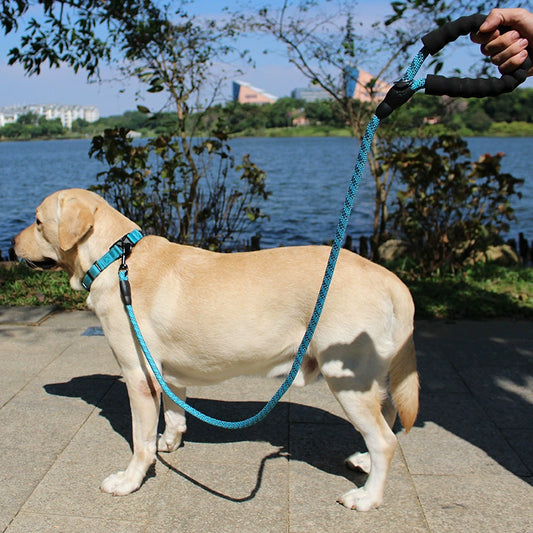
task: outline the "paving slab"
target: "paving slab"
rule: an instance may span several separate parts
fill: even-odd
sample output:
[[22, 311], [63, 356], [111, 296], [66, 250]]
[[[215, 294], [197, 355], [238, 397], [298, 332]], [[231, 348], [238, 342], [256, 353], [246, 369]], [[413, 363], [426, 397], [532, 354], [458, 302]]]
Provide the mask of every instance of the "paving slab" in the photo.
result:
[[0, 326], [7, 325], [38, 325], [57, 310], [57, 306], [16, 307], [0, 306]]
[[95, 315], [92, 311], [66, 311], [58, 313], [54, 313], [48, 316], [47, 319], [40, 324], [44, 328], [53, 330], [59, 334], [67, 333], [69, 331], [75, 332], [76, 335], [82, 335], [89, 327], [99, 327], [100, 323]]
[[428, 476], [413, 476], [415, 485], [430, 531], [445, 533], [469, 532], [476, 533], [506, 533], [510, 532], [529, 533], [533, 530], [533, 498], [531, 485], [526, 480], [504, 474], [500, 475], [481, 474], [468, 475]]
[[48, 533], [52, 532], [63, 533], [85, 533], [89, 532], [98, 533], [102, 532], [123, 533], [143, 533], [151, 530], [148, 524], [138, 521], [116, 520], [106, 520], [93, 517], [89, 518], [72, 516], [50, 515], [37, 514], [25, 512], [21, 512], [14, 520], [9, 527], [9, 533]]

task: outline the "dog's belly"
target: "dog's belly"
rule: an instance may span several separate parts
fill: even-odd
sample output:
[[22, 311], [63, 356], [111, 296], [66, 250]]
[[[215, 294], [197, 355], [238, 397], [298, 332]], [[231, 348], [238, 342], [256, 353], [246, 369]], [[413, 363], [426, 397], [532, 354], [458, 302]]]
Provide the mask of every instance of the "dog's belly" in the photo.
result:
[[293, 328], [292, 334], [287, 331], [277, 335], [263, 333], [255, 335], [249, 329], [245, 336], [240, 332], [226, 331], [217, 335], [212, 331], [200, 338], [195, 335], [187, 340], [183, 338], [175, 343], [153, 343], [160, 350], [157, 359], [161, 362], [165, 376], [172, 376], [184, 386], [213, 384], [239, 375], [267, 375], [277, 368], [282, 367], [294, 359], [297, 350], [306, 328], [300, 326], [296, 332]]

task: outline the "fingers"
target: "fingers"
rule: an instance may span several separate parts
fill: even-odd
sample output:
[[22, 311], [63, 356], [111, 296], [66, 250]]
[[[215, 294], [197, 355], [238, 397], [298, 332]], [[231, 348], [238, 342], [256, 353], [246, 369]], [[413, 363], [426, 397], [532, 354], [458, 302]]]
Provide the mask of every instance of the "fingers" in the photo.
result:
[[497, 65], [501, 73], [507, 73], [513, 71], [522, 64], [528, 55], [527, 48], [529, 43], [527, 39], [521, 37], [519, 32], [512, 30], [492, 39], [481, 45], [481, 52], [485, 55], [491, 57], [492, 64]]
[[493, 40], [498, 38], [500, 36], [500, 32], [497, 28], [496, 30], [488, 32], [482, 32], [480, 31], [476, 32], [472, 32], [470, 35], [471, 40], [475, 43], [483, 45]]
[[[525, 10], [516, 8], [514, 9], [493, 9], [489, 14], [478, 31], [471, 34], [471, 40], [481, 45], [481, 52], [491, 58], [492, 63], [496, 65], [502, 74], [512, 72], [524, 62], [528, 54], [527, 49], [533, 33], [533, 15]], [[499, 30], [502, 25], [513, 29], [504, 33]]]

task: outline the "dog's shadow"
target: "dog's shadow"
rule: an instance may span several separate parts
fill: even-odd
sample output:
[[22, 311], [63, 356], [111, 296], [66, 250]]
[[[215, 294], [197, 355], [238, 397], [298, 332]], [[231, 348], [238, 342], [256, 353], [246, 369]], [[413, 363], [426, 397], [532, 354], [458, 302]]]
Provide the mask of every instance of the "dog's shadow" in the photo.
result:
[[[167, 454], [158, 454], [159, 461], [177, 474], [210, 493], [231, 501], [240, 502], [252, 499], [260, 488], [266, 461], [282, 457], [304, 462], [325, 472], [347, 478], [358, 486], [362, 486], [367, 478], [365, 474], [347, 469], [343, 460], [356, 451], [365, 451], [364, 440], [346, 420], [322, 409], [282, 400], [266, 418], [254, 426], [238, 430], [229, 430], [209, 425], [188, 414], [187, 421], [187, 431], [184, 437], [184, 447], [191, 443], [202, 443], [215, 444], [237, 442], [268, 442], [278, 450], [257, 458], [257, 471], [255, 487], [244, 498], [236, 498], [219, 492], [205, 485], [171, 465], [167, 460]], [[132, 449], [131, 417], [126, 387], [119, 376], [97, 374], [77, 377], [67, 382], [44, 385], [47, 394], [69, 397], [77, 397], [101, 410], [99, 415], [108, 420], [112, 428], [126, 440]], [[264, 402], [246, 401], [230, 402], [197, 398], [188, 398], [188, 403], [200, 411], [223, 420], [242, 420], [254, 415], [264, 406]], [[160, 432], [164, 427], [163, 417], [161, 413]], [[213, 455], [218, 454], [217, 448], [213, 447]]]

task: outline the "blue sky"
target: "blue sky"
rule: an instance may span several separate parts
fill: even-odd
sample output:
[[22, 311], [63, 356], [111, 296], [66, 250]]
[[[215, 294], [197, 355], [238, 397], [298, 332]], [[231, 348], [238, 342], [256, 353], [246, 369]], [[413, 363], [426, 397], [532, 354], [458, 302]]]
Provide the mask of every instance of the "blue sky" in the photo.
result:
[[[143, 101], [137, 101], [135, 95], [140, 86], [133, 80], [125, 85], [116, 82], [88, 83], [84, 73], [75, 74], [66, 67], [55, 69], [44, 69], [39, 76], [27, 77], [20, 66], [7, 66], [8, 50], [19, 43], [15, 35], [1, 36], [0, 38], [0, 106], [39, 103], [52, 103], [90, 105], [98, 106], [102, 116], [120, 114], [127, 110], [134, 109], [139, 102], [152, 108], [158, 108], [162, 102], [159, 96], [149, 96]], [[292, 66], [288, 64], [282, 53], [261, 54], [265, 44], [264, 40], [248, 40], [245, 46], [253, 51], [256, 62], [256, 69], [250, 68], [237, 77], [278, 96], [289, 96], [292, 89], [308, 85], [307, 80]], [[369, 27], [371, 22], [382, 18], [391, 11], [389, 0], [359, 0], [359, 11], [368, 23], [364, 27]], [[200, 15], [214, 15], [219, 14], [215, 7], [226, 3], [213, 0], [195, 0], [191, 5], [190, 11]], [[475, 60], [476, 46], [472, 44], [469, 48], [471, 58], [463, 57], [463, 62]], [[249, 0], [246, 6], [263, 5], [265, 1]], [[102, 77], [112, 79], [113, 73], [104, 69]], [[360, 65], [366, 70], [373, 71], [368, 65]], [[231, 98], [229, 85], [226, 97]], [[531, 79], [526, 82], [528, 86], [532, 86]]]

